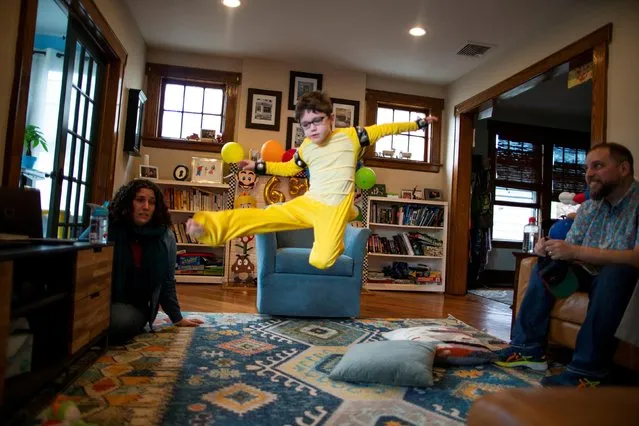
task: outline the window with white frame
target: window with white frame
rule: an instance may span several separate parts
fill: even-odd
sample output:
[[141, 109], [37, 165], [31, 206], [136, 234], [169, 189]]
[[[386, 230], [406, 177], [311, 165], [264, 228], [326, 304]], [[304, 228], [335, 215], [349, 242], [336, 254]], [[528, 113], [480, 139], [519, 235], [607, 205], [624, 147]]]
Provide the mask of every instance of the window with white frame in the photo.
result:
[[[426, 148], [430, 138], [430, 127], [425, 130], [420, 130], [407, 132], [396, 135], [385, 136], [377, 141], [375, 145], [375, 152], [377, 156], [385, 158], [391, 158], [421, 161], [425, 161]], [[415, 121], [426, 116], [428, 112], [421, 110], [413, 110], [405, 108], [395, 108], [391, 106], [379, 106], [377, 109], [377, 124]]]
[[221, 85], [197, 83], [188, 81], [165, 79], [162, 86], [162, 98], [160, 116], [160, 137], [182, 139], [194, 134], [201, 136], [201, 129], [214, 130], [216, 134], [222, 133], [224, 120], [224, 100], [225, 87]]

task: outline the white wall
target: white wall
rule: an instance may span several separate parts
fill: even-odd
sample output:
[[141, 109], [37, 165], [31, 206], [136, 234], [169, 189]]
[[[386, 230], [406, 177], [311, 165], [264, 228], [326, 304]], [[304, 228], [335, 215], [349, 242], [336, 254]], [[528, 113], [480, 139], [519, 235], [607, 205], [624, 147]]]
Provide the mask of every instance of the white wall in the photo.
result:
[[[331, 97], [355, 100], [360, 102], [360, 123], [364, 123], [365, 111], [365, 90], [368, 88], [442, 98], [446, 95], [444, 87], [368, 75], [362, 72], [338, 68], [323, 63], [299, 62], [284, 62], [250, 58], [240, 59], [166, 51], [150, 48], [147, 53], [148, 62], [161, 63], [242, 73], [242, 82], [236, 120], [235, 138], [244, 148], [247, 153], [249, 149], [259, 150], [264, 141], [275, 139], [285, 146], [286, 138], [287, 117], [293, 117], [294, 111], [288, 109], [289, 71], [300, 71], [323, 74], [323, 88]], [[282, 104], [279, 132], [245, 128], [248, 88], [282, 91]], [[377, 182], [386, 184], [388, 191], [398, 192], [402, 189], [415, 187], [443, 188], [445, 184], [445, 175], [443, 171], [436, 174], [376, 168]], [[177, 164], [189, 165], [192, 156], [219, 158], [218, 154], [160, 149], [143, 147], [142, 154], [149, 154], [151, 164], [159, 166], [160, 178], [172, 178], [172, 171]], [[135, 159], [134, 174], [138, 164], [143, 160]]]
[[114, 176], [114, 192], [129, 179], [132, 164], [131, 157], [122, 151], [129, 89], [139, 89], [143, 87], [146, 58], [146, 44], [128, 7], [123, 0], [93, 0], [126, 50], [128, 55], [122, 86], [122, 92], [118, 128], [118, 135]]
[[494, 52], [496, 56], [451, 84], [448, 89], [446, 117], [449, 125], [446, 159], [446, 181], [448, 194], [452, 180], [454, 138], [455, 138], [454, 106], [476, 94], [498, 83], [610, 22], [613, 22], [613, 34], [610, 49], [608, 75], [608, 114], [607, 137], [609, 141], [614, 141], [628, 146], [635, 157], [639, 159], [639, 120], [637, 116], [639, 109], [639, 80], [636, 76], [639, 68], [639, 3], [635, 0], [614, 0], [602, 1], [590, 0], [572, 10], [569, 16], [539, 32], [529, 36], [528, 41], [514, 49], [501, 52]]

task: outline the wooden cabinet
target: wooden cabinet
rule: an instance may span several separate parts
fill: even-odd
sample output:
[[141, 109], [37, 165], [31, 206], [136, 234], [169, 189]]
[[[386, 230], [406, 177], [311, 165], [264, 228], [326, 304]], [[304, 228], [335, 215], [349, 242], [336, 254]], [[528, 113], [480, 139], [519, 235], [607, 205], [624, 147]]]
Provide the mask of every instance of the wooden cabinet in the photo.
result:
[[[98, 357], [106, 348], [110, 314], [113, 249], [112, 245], [93, 245], [85, 243], [62, 245], [25, 245], [0, 250], [0, 425], [7, 418], [38, 413], [25, 413], [24, 404], [35, 397], [39, 398], [43, 395], [54, 395], [81, 372], [82, 368], [69, 368], [75, 364], [86, 366], [86, 356]], [[33, 342], [30, 371], [6, 379], [7, 359], [7, 345], [11, 330], [12, 321], [19, 318], [27, 319]], [[76, 373], [60, 376], [62, 372], [71, 370]], [[51, 392], [39, 392], [45, 388]]]

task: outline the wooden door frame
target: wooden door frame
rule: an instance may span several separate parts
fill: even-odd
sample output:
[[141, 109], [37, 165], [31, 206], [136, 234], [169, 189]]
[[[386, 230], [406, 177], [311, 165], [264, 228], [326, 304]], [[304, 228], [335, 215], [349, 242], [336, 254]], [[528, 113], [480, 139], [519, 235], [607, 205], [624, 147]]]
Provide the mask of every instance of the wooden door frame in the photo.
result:
[[581, 55], [592, 52], [593, 71], [592, 80], [592, 100], [591, 145], [595, 145], [606, 141], [607, 103], [607, 82], [608, 50], [612, 35], [612, 23], [610, 23], [497, 84], [458, 104], [454, 107], [455, 123], [452, 184], [451, 191], [451, 212], [449, 233], [447, 283], [446, 293], [456, 295], [465, 295], [467, 290], [468, 248], [469, 240], [471, 175], [472, 169], [472, 151], [474, 124], [474, 116], [482, 105], [493, 100], [502, 94]]
[[[95, 4], [92, 0], [57, 0], [67, 6], [70, 15], [81, 23], [89, 34], [103, 50], [105, 56], [104, 93], [99, 104], [100, 124], [97, 130], [97, 141], [90, 202], [101, 202], [111, 198], [113, 189], [123, 79], [127, 58], [127, 52]], [[26, 121], [33, 48], [35, 35], [38, 0], [22, 0], [15, 59], [14, 80], [11, 98], [7, 128], [2, 185], [10, 187], [18, 187], [21, 173], [21, 160], [23, 149], [23, 137]]]

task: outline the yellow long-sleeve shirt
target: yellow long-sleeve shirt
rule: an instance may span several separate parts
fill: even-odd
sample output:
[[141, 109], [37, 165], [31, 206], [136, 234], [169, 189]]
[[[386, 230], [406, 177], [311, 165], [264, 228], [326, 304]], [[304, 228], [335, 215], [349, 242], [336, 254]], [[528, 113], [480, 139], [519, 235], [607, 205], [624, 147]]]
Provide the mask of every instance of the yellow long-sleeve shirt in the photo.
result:
[[[346, 196], [354, 191], [354, 180], [357, 163], [361, 150], [368, 145], [372, 145], [384, 136], [417, 130], [420, 126], [415, 122], [403, 122], [369, 126], [364, 128], [365, 132], [358, 133], [358, 129], [354, 128], [335, 129], [328, 137], [328, 141], [320, 145], [313, 143], [310, 139], [306, 138], [297, 151], [300, 158], [308, 167], [311, 179], [309, 183], [309, 189], [305, 195], [329, 205], [338, 205]], [[266, 162], [266, 173], [281, 176], [293, 176], [304, 169], [293, 159], [285, 163], [277, 162]]]

